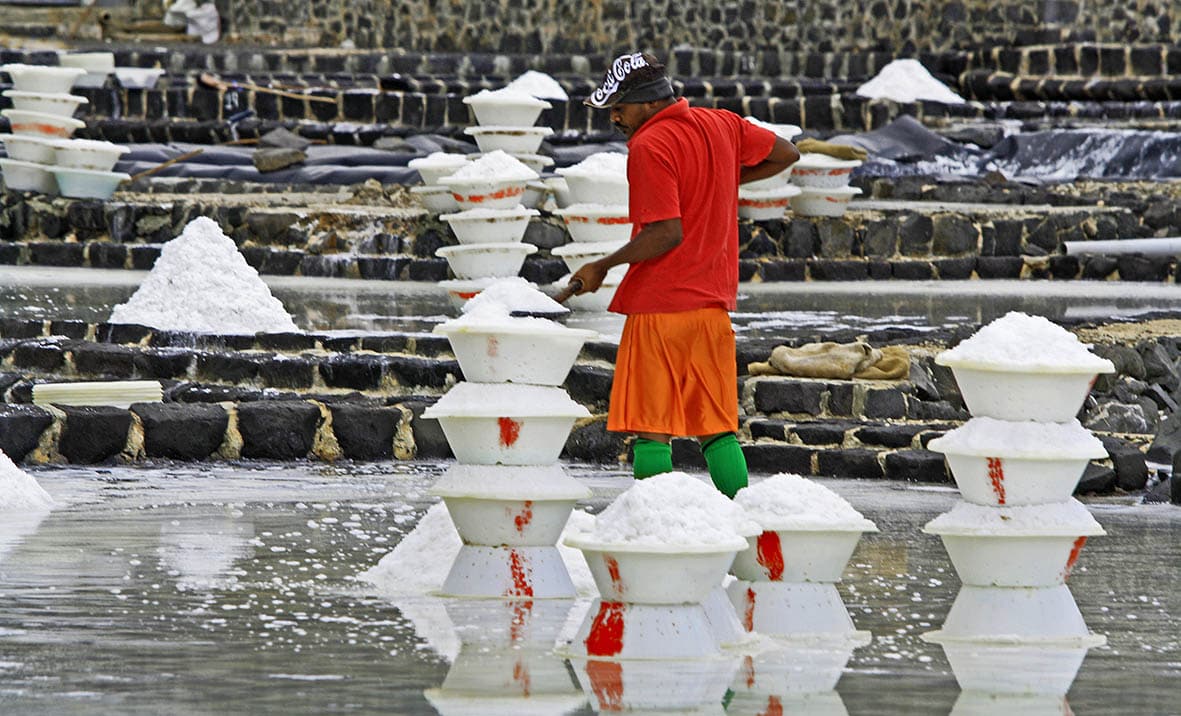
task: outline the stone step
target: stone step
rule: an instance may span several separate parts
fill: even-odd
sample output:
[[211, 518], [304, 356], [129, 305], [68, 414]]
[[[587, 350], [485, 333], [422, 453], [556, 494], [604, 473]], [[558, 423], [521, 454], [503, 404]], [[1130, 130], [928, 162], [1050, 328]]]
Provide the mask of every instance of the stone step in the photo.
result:
[[1122, 78], [1098, 78], [1045, 75], [1030, 76], [980, 70], [967, 72], [960, 76], [958, 84], [959, 91], [966, 98], [989, 102], [1025, 102], [1029, 101], [1052, 102], [1120, 102], [1124, 103], [1141, 101], [1167, 103], [1181, 100], [1181, 75]]

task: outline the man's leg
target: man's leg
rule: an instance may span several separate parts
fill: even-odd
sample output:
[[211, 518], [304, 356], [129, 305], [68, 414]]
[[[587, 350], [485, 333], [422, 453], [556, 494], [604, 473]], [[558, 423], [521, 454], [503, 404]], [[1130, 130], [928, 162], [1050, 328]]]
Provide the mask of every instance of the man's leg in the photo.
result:
[[641, 479], [673, 471], [671, 452], [671, 436], [652, 433], [639, 433], [633, 445], [633, 474], [636, 479]]
[[716, 488], [728, 497], [733, 498], [737, 492], [748, 484], [748, 471], [744, 455], [734, 433], [729, 432], [698, 438], [712, 480]]

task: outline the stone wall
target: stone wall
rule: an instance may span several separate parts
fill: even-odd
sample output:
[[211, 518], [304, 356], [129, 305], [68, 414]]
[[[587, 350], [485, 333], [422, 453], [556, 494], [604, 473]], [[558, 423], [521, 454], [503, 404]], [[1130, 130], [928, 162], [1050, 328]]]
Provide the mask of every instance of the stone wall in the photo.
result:
[[239, 2], [217, 0], [227, 35], [240, 40], [308, 45], [400, 48], [418, 51], [482, 51], [534, 53], [579, 52], [613, 53], [638, 47], [662, 50], [684, 45], [725, 50], [752, 49], [874, 49], [897, 53], [1006, 44], [1032, 44], [1080, 38], [1112, 43], [1169, 42], [1181, 34], [1181, 4], [1176, 0], [873, 0], [858, 3], [835, 0], [591, 0], [583, 3], [560, 0], [519, 0], [511, 3], [485, 0], [324, 0]]

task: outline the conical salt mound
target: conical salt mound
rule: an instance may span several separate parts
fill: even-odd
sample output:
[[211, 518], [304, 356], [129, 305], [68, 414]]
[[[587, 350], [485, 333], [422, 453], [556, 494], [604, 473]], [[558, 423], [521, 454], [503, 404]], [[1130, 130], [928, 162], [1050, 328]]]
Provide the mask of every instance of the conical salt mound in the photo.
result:
[[35, 479], [17, 467], [14, 462], [0, 449], [0, 511], [19, 510], [48, 510], [54, 502], [49, 494], [37, 483]]
[[232, 240], [210, 218], [198, 217], [187, 225], [181, 235], [165, 244], [150, 274], [127, 302], [115, 307], [110, 318], [111, 323], [135, 323], [159, 329], [218, 334], [297, 331], [297, 327], [278, 299], [274, 298], [256, 270], [248, 265]]

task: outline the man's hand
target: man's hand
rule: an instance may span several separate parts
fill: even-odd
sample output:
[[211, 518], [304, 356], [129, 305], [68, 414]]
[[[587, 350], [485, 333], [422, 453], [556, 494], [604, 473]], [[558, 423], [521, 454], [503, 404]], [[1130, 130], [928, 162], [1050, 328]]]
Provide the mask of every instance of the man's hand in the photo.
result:
[[581, 295], [597, 291], [600, 287], [608, 272], [608, 268], [602, 266], [600, 261], [593, 261], [583, 265], [571, 278], [570, 283], [577, 281], [581, 281], [581, 286], [575, 293], [575, 295]]

